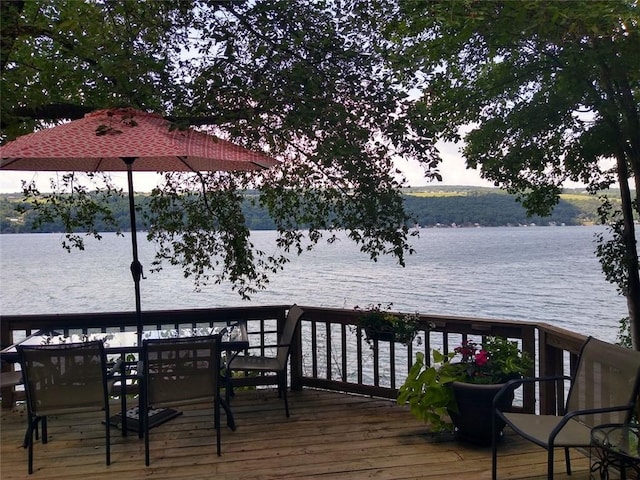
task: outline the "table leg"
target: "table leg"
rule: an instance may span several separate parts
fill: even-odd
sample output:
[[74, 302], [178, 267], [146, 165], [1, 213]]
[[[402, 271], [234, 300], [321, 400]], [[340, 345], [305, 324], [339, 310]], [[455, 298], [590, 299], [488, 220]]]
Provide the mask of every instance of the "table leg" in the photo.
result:
[[127, 407], [127, 402], [126, 397], [127, 393], [126, 370], [126, 354], [122, 354], [121, 361], [121, 372], [120, 370], [121, 378], [121, 390], [120, 388], [121, 404], [122, 436], [127, 436], [127, 417], [126, 413]]

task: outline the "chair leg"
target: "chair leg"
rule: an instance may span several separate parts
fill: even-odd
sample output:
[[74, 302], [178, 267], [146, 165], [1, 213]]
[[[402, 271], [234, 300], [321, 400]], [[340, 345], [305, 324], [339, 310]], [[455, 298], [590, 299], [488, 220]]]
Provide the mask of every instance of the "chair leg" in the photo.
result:
[[553, 479], [554, 469], [554, 449], [553, 445], [549, 445], [548, 448], [548, 478], [549, 480]]
[[[141, 420], [141, 419], [140, 415], [143, 410], [143, 403], [145, 399], [143, 394], [144, 393], [140, 392], [138, 402], [138, 439], [142, 439], [144, 435], [144, 424]], [[126, 414], [126, 409], [122, 411]]]
[[[222, 401], [221, 402], [221, 397], [219, 387], [213, 401], [214, 412], [214, 427], [218, 432], [220, 429], [220, 409]], [[228, 419], [229, 413], [229, 401], [228, 396], [226, 391], [225, 394], [225, 399], [224, 404], [225, 412]]]
[[221, 437], [220, 414], [220, 399], [216, 398], [214, 401], [214, 423], [216, 430], [216, 441], [217, 455], [221, 457]]
[[285, 387], [283, 394], [284, 394], [284, 398], [286, 417], [289, 418], [290, 416], [288, 403], [287, 392]]
[[37, 427], [37, 422], [38, 420], [36, 416], [36, 419], [29, 418], [28, 423], [27, 431], [25, 435], [24, 448], [28, 448], [28, 473], [31, 474], [33, 473], [33, 449], [34, 439], [33, 437], [34, 431]]
[[[39, 418], [36, 418], [36, 421], [34, 427], [35, 437], [36, 441], [40, 439], [39, 430], [37, 423], [39, 420]], [[26, 438], [25, 436], [25, 444], [24, 442], [25, 449], [27, 444]]]
[[47, 422], [47, 418], [45, 415], [44, 417], [40, 417], [40, 422], [42, 426], [42, 443], [44, 444], [48, 443], [48, 437]]
[[496, 416], [495, 411], [492, 415], [492, 480], [497, 480], [497, 450], [498, 434], [496, 431]]
[[568, 475], [572, 475], [571, 468], [570, 455], [569, 448], [567, 447], [564, 448], [565, 452], [565, 455], [566, 471]]
[[[228, 405], [230, 402], [230, 398], [235, 396], [235, 392], [234, 392], [232, 380], [233, 380], [232, 375], [232, 371], [229, 367], [229, 363], [228, 361], [225, 370], [225, 399]], [[232, 357], [233, 359], [237, 354]], [[229, 353], [226, 354], [229, 355]]]
[[[149, 466], [150, 462], [149, 455], [149, 425], [147, 408], [148, 399], [147, 401], [146, 386], [144, 382], [145, 381], [141, 381], [140, 388], [140, 394], [138, 414], [138, 421], [142, 420], [142, 433], [144, 437], [145, 459], [145, 465]], [[139, 436], [140, 434], [140, 426], [139, 428]]]
[[36, 417], [32, 419], [29, 419], [28, 424], [23, 443], [23, 448], [27, 448], [29, 443], [29, 436], [35, 434], [35, 439], [39, 441], [39, 435], [38, 422], [40, 421], [40, 417]]
[[287, 392], [287, 380], [286, 371], [278, 374], [279, 378], [279, 385], [278, 389], [284, 399], [286, 416], [288, 419], [290, 415], [289, 410]]
[[108, 406], [108, 402], [105, 409], [105, 427], [106, 449], [106, 465], [110, 465], [111, 461], [110, 452], [110, 414]]
[[150, 462], [149, 445], [149, 435], [148, 420], [147, 407], [145, 404], [142, 411], [139, 410], [139, 415], [142, 415], [143, 427], [144, 442], [145, 448], [145, 466], [149, 466]]

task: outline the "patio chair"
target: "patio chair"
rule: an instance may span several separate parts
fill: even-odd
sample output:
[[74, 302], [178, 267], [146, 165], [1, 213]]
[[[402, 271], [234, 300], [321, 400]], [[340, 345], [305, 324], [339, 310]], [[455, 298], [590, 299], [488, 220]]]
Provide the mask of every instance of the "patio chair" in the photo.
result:
[[217, 455], [221, 456], [220, 413], [220, 398], [219, 385], [221, 352], [219, 334], [209, 336], [145, 340], [143, 344], [142, 361], [142, 382], [141, 411], [145, 448], [145, 464], [149, 466], [149, 426], [148, 411], [152, 409], [200, 403], [211, 401], [214, 408], [214, 426], [217, 431], [216, 435]]
[[38, 422], [42, 424], [42, 443], [48, 443], [47, 426], [47, 415], [63, 415], [95, 411], [104, 411], [104, 417], [106, 444], [106, 464], [110, 466], [110, 439], [107, 361], [102, 341], [87, 342], [58, 345], [17, 346], [24, 382], [27, 407], [27, 429], [24, 446], [28, 449], [28, 470], [30, 475], [33, 471], [33, 458], [34, 430], [37, 438], [37, 430]]
[[[284, 398], [286, 417], [290, 417], [287, 395], [287, 365], [294, 334], [298, 325], [300, 319], [304, 312], [299, 306], [295, 305], [289, 309], [282, 333], [278, 339], [277, 344], [265, 347], [276, 347], [276, 356], [239, 355], [231, 359], [227, 367], [227, 375], [233, 380], [232, 371], [268, 373], [273, 373], [276, 375], [266, 376], [261, 379], [261, 384], [277, 384], [278, 390], [279, 398]], [[273, 381], [269, 383], [271, 377]]]
[[[544, 415], [521, 413], [511, 413], [494, 408], [493, 423], [500, 417], [517, 434], [547, 450], [548, 454], [548, 478], [553, 479], [555, 448], [564, 448], [567, 474], [571, 475], [569, 447], [591, 447], [591, 429], [598, 425], [610, 423], [628, 423], [634, 410], [639, 386], [640, 360], [640, 352], [614, 345], [589, 337], [582, 347], [574, 377], [520, 379], [509, 382], [494, 399], [494, 406], [498, 404], [500, 395], [509, 390], [509, 387], [527, 382], [559, 381], [570, 380], [570, 387], [564, 410], [557, 415]], [[499, 437], [494, 431], [492, 442], [492, 479], [497, 479], [497, 446]]]

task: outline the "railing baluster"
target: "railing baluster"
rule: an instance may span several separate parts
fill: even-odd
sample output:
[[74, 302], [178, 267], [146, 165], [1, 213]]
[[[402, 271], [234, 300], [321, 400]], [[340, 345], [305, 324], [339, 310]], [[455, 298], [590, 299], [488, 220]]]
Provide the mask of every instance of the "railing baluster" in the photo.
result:
[[348, 355], [347, 340], [347, 326], [343, 324], [340, 326], [341, 336], [341, 361], [342, 359], [341, 366], [341, 381], [346, 382], [348, 377], [347, 374], [347, 367], [348, 363], [347, 360]]
[[312, 375], [315, 379], [318, 374], [318, 362], [317, 353], [318, 349], [317, 340], [317, 325], [314, 321], [311, 326], [311, 340], [312, 346], [311, 350], [312, 356]]
[[362, 335], [362, 329], [358, 327], [356, 337], [356, 345], [357, 349], [356, 353], [357, 365], [357, 384], [363, 384], [363, 351], [362, 344], [363, 340]]
[[390, 368], [390, 389], [396, 389], [396, 375], [395, 352], [395, 348], [396, 342], [390, 342], [390, 356], [389, 360]]
[[325, 360], [326, 364], [325, 368], [326, 374], [326, 380], [332, 380], [331, 364], [332, 354], [332, 343], [331, 326], [330, 322], [325, 322], [326, 347], [326, 355]]

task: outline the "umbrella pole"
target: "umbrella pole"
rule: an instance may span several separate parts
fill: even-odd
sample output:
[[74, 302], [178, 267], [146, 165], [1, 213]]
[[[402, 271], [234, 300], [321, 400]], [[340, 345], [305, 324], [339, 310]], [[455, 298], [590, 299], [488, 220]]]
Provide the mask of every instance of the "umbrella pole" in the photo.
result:
[[140, 278], [143, 277], [142, 266], [138, 259], [138, 251], [136, 225], [135, 205], [133, 183], [132, 165], [136, 158], [134, 157], [125, 157], [123, 160], [127, 166], [127, 173], [129, 196], [129, 204], [131, 232], [133, 260], [130, 267], [134, 282], [136, 314], [136, 324], [138, 339], [138, 345], [141, 345], [143, 325], [142, 326], [141, 309]]

